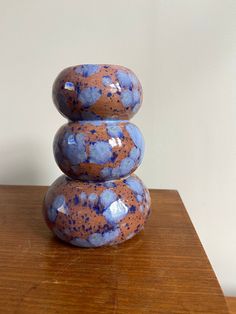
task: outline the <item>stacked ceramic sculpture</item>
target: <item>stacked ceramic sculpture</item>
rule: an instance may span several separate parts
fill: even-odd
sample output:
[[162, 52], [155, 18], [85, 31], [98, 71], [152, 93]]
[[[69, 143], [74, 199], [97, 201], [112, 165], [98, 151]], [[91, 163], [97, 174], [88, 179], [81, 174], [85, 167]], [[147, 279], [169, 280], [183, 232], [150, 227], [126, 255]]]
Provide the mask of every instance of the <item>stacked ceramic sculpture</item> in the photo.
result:
[[97, 65], [87, 64], [67, 68], [60, 73], [53, 86], [53, 100], [59, 112], [70, 121], [61, 127], [56, 134], [53, 145], [55, 160], [64, 174], [51, 185], [45, 197], [43, 209], [45, 219], [50, 229], [62, 240], [81, 247], [94, 247], [117, 244], [129, 239], [142, 230], [145, 222], [150, 212], [150, 194], [141, 181], [136, 175], [132, 174], [140, 164], [144, 154], [144, 143], [143, 138], [138, 128], [128, 121], [139, 109], [142, 101], [142, 88], [139, 81], [133, 72], [124, 67], [112, 65]]

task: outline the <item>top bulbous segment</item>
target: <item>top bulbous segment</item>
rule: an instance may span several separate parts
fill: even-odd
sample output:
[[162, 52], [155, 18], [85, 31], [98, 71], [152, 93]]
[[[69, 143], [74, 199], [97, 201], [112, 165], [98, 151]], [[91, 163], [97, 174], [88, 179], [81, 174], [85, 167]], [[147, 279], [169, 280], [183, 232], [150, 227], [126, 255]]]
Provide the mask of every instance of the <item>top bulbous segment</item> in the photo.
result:
[[71, 121], [94, 120], [129, 120], [139, 109], [142, 102], [142, 87], [136, 75], [130, 70], [124, 67], [116, 65], [96, 64], [85, 64], [67, 68], [62, 71], [55, 80], [53, 87], [53, 100], [60, 113]]

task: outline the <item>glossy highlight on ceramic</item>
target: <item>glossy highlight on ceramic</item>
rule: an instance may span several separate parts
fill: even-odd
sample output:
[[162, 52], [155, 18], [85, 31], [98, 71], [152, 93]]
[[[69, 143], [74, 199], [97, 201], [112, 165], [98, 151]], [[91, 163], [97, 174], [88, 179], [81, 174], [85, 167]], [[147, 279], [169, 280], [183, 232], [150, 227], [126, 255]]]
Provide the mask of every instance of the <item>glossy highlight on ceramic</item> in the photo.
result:
[[59, 74], [54, 83], [53, 88], [53, 100], [58, 110], [71, 121], [86, 120], [129, 120], [139, 109], [142, 102], [142, 87], [136, 75], [130, 70], [124, 67], [114, 65], [96, 64], [86, 64], [66, 68]]
[[144, 141], [141, 133], [137, 127], [128, 121], [85, 121], [69, 123], [62, 126], [57, 133], [54, 139], [54, 144], [53, 144], [55, 160], [62, 171], [71, 178], [82, 180], [99, 181], [119, 179], [128, 175], [135, 171], [140, 164], [142, 160], [144, 152]]
[[66, 124], [62, 125], [55, 135], [53, 143], [53, 150], [56, 163], [65, 175], [60, 176], [49, 188], [45, 196], [43, 207], [43, 212], [46, 223], [55, 235], [62, 240], [75, 246], [88, 248], [119, 244], [131, 238], [143, 229], [145, 223], [150, 213], [150, 196], [147, 189], [139, 178], [133, 174], [142, 161], [144, 153], [144, 140], [139, 128], [128, 120], [139, 110], [142, 100], [142, 88], [140, 82], [132, 71], [122, 66], [101, 64], [85, 64], [69, 67], [62, 71], [55, 80], [53, 87], [53, 100], [59, 112], [69, 120]]
[[150, 199], [148, 191], [137, 176], [133, 175], [121, 180], [102, 182], [99, 183], [95, 182], [78, 182], [70, 179], [63, 174], [52, 185], [49, 189], [45, 199], [44, 208], [45, 219], [48, 225], [59, 238], [76, 246], [89, 247], [93, 247], [117, 244], [131, 238], [141, 230], [150, 212]]

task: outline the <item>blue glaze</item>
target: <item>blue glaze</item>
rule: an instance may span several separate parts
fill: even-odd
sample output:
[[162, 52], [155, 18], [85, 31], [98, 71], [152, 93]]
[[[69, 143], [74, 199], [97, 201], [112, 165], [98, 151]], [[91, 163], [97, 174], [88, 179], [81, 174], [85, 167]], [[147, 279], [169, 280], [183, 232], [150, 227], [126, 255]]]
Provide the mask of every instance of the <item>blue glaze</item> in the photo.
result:
[[123, 138], [123, 134], [121, 128], [117, 125], [111, 125], [113, 124], [107, 126], [107, 131], [108, 135], [112, 137], [116, 137]]
[[88, 240], [79, 238], [80, 237], [77, 237], [73, 239], [70, 241], [71, 244], [76, 246], [83, 247], [91, 247], [91, 245]]
[[132, 112], [135, 113], [138, 111], [141, 105], [141, 103], [139, 103], [133, 107]]
[[144, 195], [143, 194], [144, 191], [143, 186], [139, 180], [135, 177], [129, 177], [123, 180], [126, 185], [128, 185], [131, 190], [135, 193], [140, 195]]
[[102, 169], [100, 173], [100, 175], [104, 178], [111, 177], [112, 169], [113, 168], [107, 167], [106, 167]]
[[133, 92], [133, 106], [134, 106], [140, 103], [141, 102], [140, 95], [139, 91], [136, 89], [134, 89]]
[[120, 234], [120, 230], [118, 227], [117, 229], [105, 232], [103, 235], [104, 243], [106, 244], [110, 242], [115, 240], [119, 235]]
[[83, 107], [87, 108], [91, 106], [92, 105], [97, 102], [97, 100], [101, 97], [102, 93], [101, 89], [100, 89], [96, 87], [87, 87], [79, 92], [78, 98], [81, 103], [82, 103]]
[[85, 206], [87, 199], [87, 194], [85, 192], [81, 192], [79, 196], [80, 200], [83, 206], [84, 204]]
[[65, 199], [66, 198], [62, 195], [57, 195], [55, 199], [53, 201], [52, 205], [48, 208], [47, 213], [49, 221], [54, 222], [55, 222], [56, 218], [57, 218], [58, 212], [60, 212], [66, 214], [67, 214], [68, 210]]
[[100, 195], [100, 202], [103, 207], [106, 208], [111, 205], [111, 204], [117, 200], [117, 196], [116, 193], [112, 191], [107, 189], [108, 190], [104, 190]]
[[89, 241], [92, 245], [93, 246], [97, 247], [108, 244], [108, 243], [113, 241], [119, 236], [120, 232], [120, 231], [117, 227], [117, 229], [105, 232], [103, 234], [99, 233], [94, 233], [91, 235], [90, 235], [88, 239]]
[[110, 204], [110, 205], [103, 213], [103, 214], [108, 222], [111, 223], [117, 223], [125, 217], [128, 212], [129, 209], [128, 208], [124, 203], [122, 200], [118, 199], [118, 200]]
[[136, 76], [137, 75], [132, 74], [134, 73], [129, 73], [129, 76], [133, 86], [137, 86], [138, 84], [138, 80]]
[[127, 120], [120, 120], [115, 119], [111, 120], [104, 120], [104, 122], [108, 125], [114, 125], [118, 124], [122, 122], [130, 122]]
[[47, 215], [50, 222], [55, 222], [55, 221], [57, 217], [57, 209], [51, 206], [50, 206], [47, 211]]
[[104, 186], [108, 188], [115, 188], [116, 186], [115, 182], [109, 181], [107, 181], [103, 183]]
[[57, 209], [65, 205], [65, 197], [62, 195], [57, 195], [52, 204], [52, 207]]
[[94, 126], [99, 126], [103, 124], [104, 122], [103, 121], [95, 120], [90, 120], [92, 121], [88, 120], [83, 120], [85, 121], [80, 121], [81, 126], [82, 125], [86, 125], [88, 123], [93, 125]]
[[111, 77], [109, 76], [103, 76], [102, 81], [103, 85], [105, 86], [109, 86], [113, 83]]
[[85, 77], [88, 77], [96, 73], [98, 73], [101, 67], [102, 66], [100, 66], [96, 64], [83, 64], [85, 65], [81, 65], [77, 67], [76, 66], [75, 72], [78, 74], [80, 74]]
[[88, 197], [88, 199], [90, 206], [95, 206], [97, 204], [98, 200], [98, 195], [94, 193], [91, 193]]
[[144, 141], [141, 133], [137, 127], [133, 124], [130, 123], [125, 126], [132, 140], [136, 146], [137, 147], [143, 152], [144, 150]]
[[142, 196], [138, 194], [137, 196], [136, 194], [136, 198], [138, 202], [142, 202], [143, 198]]
[[100, 233], [94, 233], [90, 235], [88, 239], [89, 239], [90, 245], [93, 246], [98, 247], [103, 245], [103, 235]]
[[129, 75], [129, 73], [127, 73], [122, 70], [118, 70], [116, 74], [116, 76], [121, 87], [124, 88], [130, 88], [134, 85], [133, 84]]
[[121, 101], [126, 108], [131, 107], [133, 108], [134, 107], [138, 104], [140, 104], [141, 100], [139, 91], [135, 89], [136, 90], [123, 90], [121, 93], [121, 97], [120, 95]]
[[125, 90], [121, 92], [121, 97], [120, 95], [121, 101], [126, 108], [128, 108], [128, 107], [133, 105], [133, 95], [132, 91], [128, 90]]
[[130, 173], [134, 167], [135, 165], [134, 161], [130, 158], [128, 157], [126, 158], [121, 161], [120, 168], [120, 173], [123, 177], [124, 176]]
[[119, 166], [112, 169], [112, 177], [116, 179], [121, 177], [120, 169]]
[[[75, 139], [77, 144], [77, 147], [79, 151], [79, 154], [82, 150], [84, 155], [85, 145], [85, 135], [81, 133], [79, 133], [75, 135]], [[83, 159], [84, 160], [82, 156], [81, 159]]]
[[104, 141], [97, 141], [97, 142], [90, 144], [90, 160], [89, 158], [90, 163], [104, 164], [110, 161], [112, 156], [112, 148], [109, 143], [108, 143]]
[[86, 148], [85, 143], [84, 135], [80, 133], [80, 134], [75, 135], [67, 132], [64, 137], [62, 144], [62, 146], [63, 152], [70, 162], [74, 165], [79, 164], [77, 163], [85, 162], [87, 158], [87, 155], [85, 149]]
[[139, 159], [140, 155], [140, 149], [136, 147], [133, 147], [129, 154], [129, 157], [135, 162]]
[[121, 162], [119, 166], [113, 168], [109, 168], [107, 167], [102, 169], [100, 175], [101, 173], [102, 178], [106, 179], [107, 178], [117, 179], [122, 177], [126, 176], [132, 172], [135, 166], [138, 166], [134, 163], [137, 161], [129, 157], [125, 157]]

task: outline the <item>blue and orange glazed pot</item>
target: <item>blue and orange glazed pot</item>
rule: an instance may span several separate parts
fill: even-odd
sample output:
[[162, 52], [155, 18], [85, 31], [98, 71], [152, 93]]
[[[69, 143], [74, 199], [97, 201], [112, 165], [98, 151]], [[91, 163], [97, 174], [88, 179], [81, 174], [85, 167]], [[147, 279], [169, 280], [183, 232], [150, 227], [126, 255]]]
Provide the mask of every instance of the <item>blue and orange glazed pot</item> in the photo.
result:
[[117, 244], [129, 239], [142, 230], [150, 212], [150, 199], [149, 192], [138, 177], [132, 174], [141, 163], [144, 152], [144, 141], [140, 130], [128, 120], [139, 110], [142, 100], [142, 86], [133, 72], [124, 67], [113, 65], [102, 65], [86, 64], [67, 68], [59, 74], [53, 86], [53, 100], [60, 113], [69, 119], [68, 123], [62, 126], [55, 135], [53, 146], [55, 159], [59, 167], [65, 174], [58, 178], [49, 188], [44, 200], [43, 211], [46, 222], [50, 229], [62, 240], [80, 247], [96, 247]]

